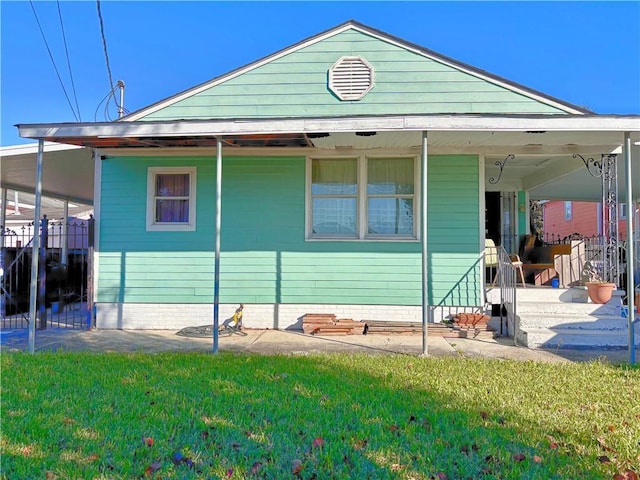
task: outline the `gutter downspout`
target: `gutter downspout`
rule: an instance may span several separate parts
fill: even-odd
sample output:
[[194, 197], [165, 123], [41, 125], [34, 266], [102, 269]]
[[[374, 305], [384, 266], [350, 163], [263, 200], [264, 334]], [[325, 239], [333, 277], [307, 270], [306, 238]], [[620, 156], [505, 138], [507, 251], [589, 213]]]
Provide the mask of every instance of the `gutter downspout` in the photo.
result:
[[427, 173], [428, 135], [427, 131], [422, 131], [421, 177], [421, 207], [422, 217], [421, 228], [422, 276], [422, 356], [428, 356], [428, 350], [427, 340], [428, 336], [428, 318], [429, 314], [428, 295], [428, 259], [427, 236], [427, 207], [428, 203], [427, 198], [427, 181], [428, 177]]
[[627, 257], [626, 261], [627, 267], [627, 299], [628, 313], [627, 317], [628, 321], [629, 351], [629, 362], [631, 365], [635, 364], [635, 334], [634, 330], [635, 316], [634, 296], [635, 292], [634, 283], [634, 267], [635, 265], [633, 233], [634, 214], [630, 211], [633, 207], [632, 182], [631, 147], [630, 133], [625, 131], [624, 136], [623, 154], [625, 163], [626, 177], [627, 220]]
[[214, 300], [213, 323], [213, 352], [215, 355], [218, 351], [219, 323], [219, 288], [220, 268], [221, 218], [222, 175], [222, 139], [218, 136], [216, 147], [217, 158], [216, 161], [216, 196], [215, 219], [215, 240], [214, 281]]
[[32, 248], [31, 271], [30, 294], [29, 323], [29, 352], [33, 354], [35, 351], [35, 338], [36, 304], [38, 288], [38, 277], [40, 238], [40, 224], [39, 222], [41, 209], [42, 189], [43, 155], [44, 142], [41, 138], [38, 142], [38, 148], [36, 160], [35, 199], [34, 224], [34, 232]]

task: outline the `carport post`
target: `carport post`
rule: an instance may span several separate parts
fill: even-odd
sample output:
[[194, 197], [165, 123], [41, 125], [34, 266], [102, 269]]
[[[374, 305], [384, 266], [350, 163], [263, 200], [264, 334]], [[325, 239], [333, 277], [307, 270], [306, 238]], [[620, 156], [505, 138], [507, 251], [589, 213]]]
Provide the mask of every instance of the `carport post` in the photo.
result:
[[[2, 208], [0, 211], [0, 227], [4, 230], [6, 227], [6, 214], [7, 202], [8, 190], [5, 188], [1, 188], [0, 191]], [[0, 235], [0, 247], [4, 247], [4, 235]], [[0, 232], [1, 233], [5, 233], [4, 232]]]
[[221, 216], [222, 175], [222, 140], [218, 136], [216, 147], [217, 158], [216, 163], [216, 199], [215, 222], [215, 240], [214, 281], [214, 300], [213, 323], [213, 353], [218, 353], [219, 303], [219, 272], [220, 268]]
[[68, 260], [68, 227], [69, 205], [69, 201], [65, 199], [63, 206], [63, 211], [62, 230], [61, 234], [62, 238], [60, 263], [66, 267]]
[[422, 214], [421, 229], [421, 249], [422, 271], [421, 280], [422, 278], [422, 355], [427, 357], [428, 353], [427, 339], [428, 337], [428, 315], [429, 313], [427, 279], [428, 281], [427, 240], [427, 171], [428, 133], [423, 130], [422, 135], [421, 173], [421, 210]]
[[[0, 200], [2, 207], [0, 210], [0, 272], [4, 268], [5, 242], [6, 217], [7, 199], [7, 188], [0, 188]], [[3, 315], [5, 311], [4, 301], [6, 296], [0, 293], [0, 315]]]
[[36, 309], [36, 303], [38, 288], [38, 269], [40, 241], [40, 231], [39, 224], [41, 208], [42, 186], [43, 156], [44, 141], [41, 138], [38, 142], [38, 148], [36, 161], [35, 198], [34, 223], [34, 231], [32, 247], [30, 292], [29, 325], [29, 353], [35, 353], [35, 331]]
[[634, 212], [632, 210], [633, 205], [632, 184], [631, 145], [630, 133], [625, 131], [624, 136], [623, 154], [625, 163], [626, 177], [627, 224], [627, 256], [626, 260], [627, 270], [627, 301], [628, 313], [627, 317], [628, 321], [629, 353], [629, 362], [631, 365], [635, 364], [635, 334], [634, 330], [635, 326], [635, 315], [634, 296], [635, 292], [634, 283], [634, 269], [635, 263], [633, 233]]

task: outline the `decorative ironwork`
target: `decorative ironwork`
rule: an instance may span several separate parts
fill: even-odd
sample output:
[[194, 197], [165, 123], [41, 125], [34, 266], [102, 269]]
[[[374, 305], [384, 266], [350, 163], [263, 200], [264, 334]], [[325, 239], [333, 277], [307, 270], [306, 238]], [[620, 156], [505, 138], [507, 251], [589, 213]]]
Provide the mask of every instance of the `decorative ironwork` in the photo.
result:
[[493, 184], [497, 184], [500, 180], [505, 166], [508, 160], [512, 160], [515, 158], [514, 154], [509, 154], [502, 162], [500, 161], [496, 161], [495, 164], [499, 169], [499, 173], [497, 177], [490, 177], [489, 179], [489, 183]]
[[585, 159], [582, 155], [575, 153], [577, 154], [573, 154], [573, 158], [580, 158], [584, 164], [588, 172], [592, 177], [597, 178], [602, 176], [603, 170], [602, 160], [599, 161], [592, 158]]
[[600, 163], [602, 184], [602, 215], [603, 235], [602, 254], [603, 252], [602, 276], [603, 280], [619, 285], [620, 270], [620, 258], [618, 246], [618, 217], [617, 190], [618, 186], [617, 177], [617, 163], [615, 154], [602, 154]]

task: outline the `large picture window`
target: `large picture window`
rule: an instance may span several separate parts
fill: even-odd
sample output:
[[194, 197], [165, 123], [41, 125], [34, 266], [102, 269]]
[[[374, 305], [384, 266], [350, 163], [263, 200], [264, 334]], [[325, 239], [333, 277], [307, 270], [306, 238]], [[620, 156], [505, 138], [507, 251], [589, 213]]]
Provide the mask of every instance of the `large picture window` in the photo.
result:
[[195, 230], [195, 188], [196, 171], [195, 167], [171, 168], [153, 167], [148, 169], [147, 202], [147, 230], [166, 231], [190, 231]]
[[309, 159], [310, 177], [308, 181], [308, 227], [307, 238], [324, 239], [394, 239], [404, 240], [417, 238], [416, 231], [416, 157], [404, 158], [387, 158], [360, 157], [352, 158]]

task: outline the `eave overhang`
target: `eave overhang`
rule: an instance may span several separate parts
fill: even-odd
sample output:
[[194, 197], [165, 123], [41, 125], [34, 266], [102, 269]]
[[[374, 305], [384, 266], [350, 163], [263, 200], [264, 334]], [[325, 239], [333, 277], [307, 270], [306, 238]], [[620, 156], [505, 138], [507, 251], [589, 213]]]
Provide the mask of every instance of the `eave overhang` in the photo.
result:
[[[611, 145], [622, 144], [621, 132], [631, 132], [633, 141], [640, 140], [640, 116], [584, 115], [431, 115], [427, 116], [399, 116], [255, 119], [196, 120], [86, 123], [17, 124], [21, 137], [96, 148], [119, 148], [183, 146], [213, 146], [217, 137], [244, 139], [253, 138], [263, 140], [270, 135], [285, 142], [285, 146], [301, 146], [316, 134], [350, 132], [398, 132], [402, 131], [455, 132], [611, 132]], [[539, 135], [539, 142], [544, 143], [544, 135]]]

